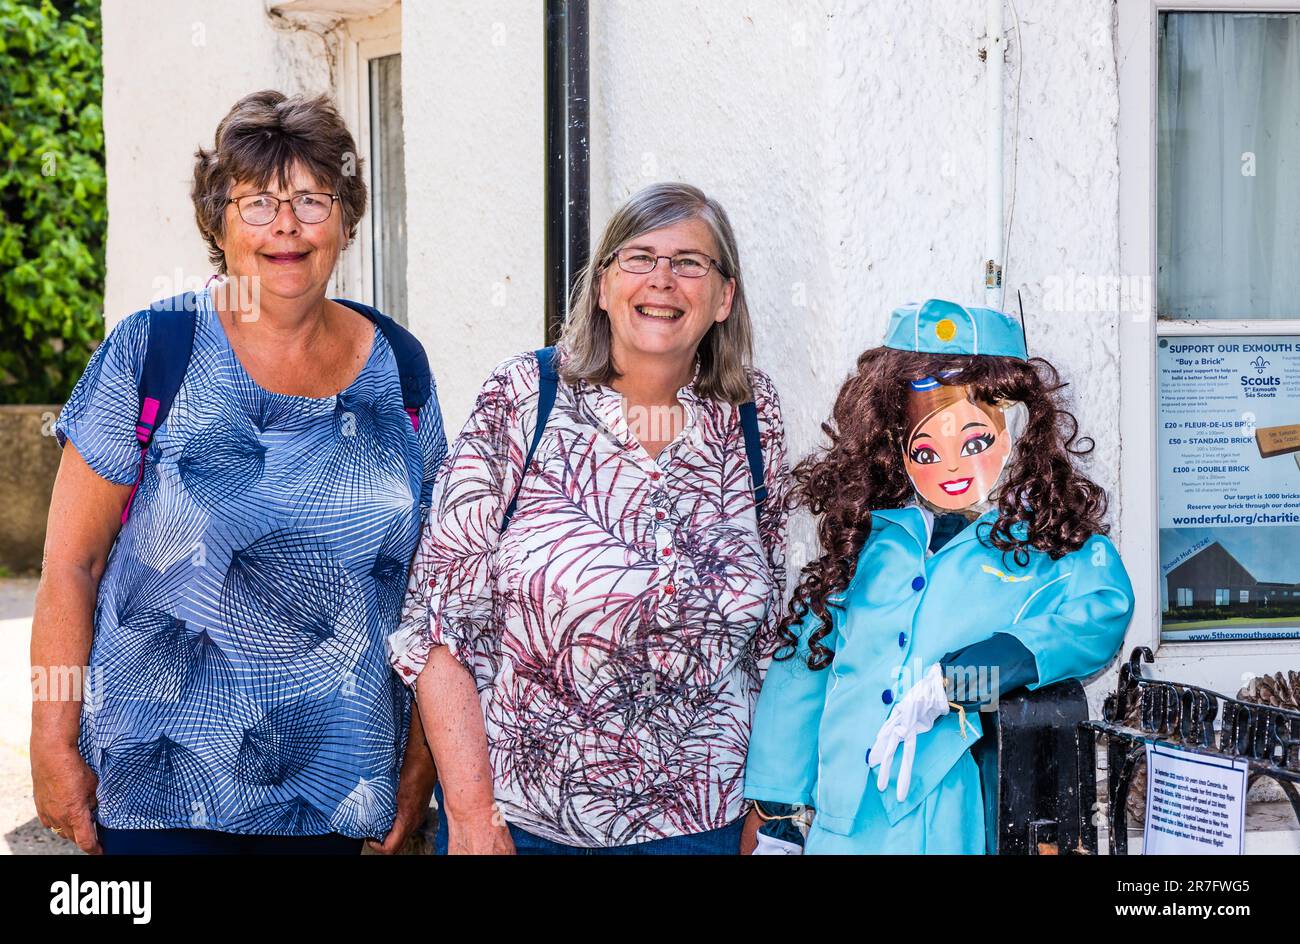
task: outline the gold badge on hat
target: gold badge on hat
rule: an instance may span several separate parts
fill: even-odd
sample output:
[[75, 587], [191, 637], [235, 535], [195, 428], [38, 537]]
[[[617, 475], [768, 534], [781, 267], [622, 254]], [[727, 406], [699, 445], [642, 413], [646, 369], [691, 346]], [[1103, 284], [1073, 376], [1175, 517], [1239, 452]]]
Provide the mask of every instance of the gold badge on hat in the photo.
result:
[[935, 332], [940, 341], [946, 342], [950, 341], [955, 337], [956, 331], [956, 325], [951, 319], [945, 318], [936, 323], [935, 328]]

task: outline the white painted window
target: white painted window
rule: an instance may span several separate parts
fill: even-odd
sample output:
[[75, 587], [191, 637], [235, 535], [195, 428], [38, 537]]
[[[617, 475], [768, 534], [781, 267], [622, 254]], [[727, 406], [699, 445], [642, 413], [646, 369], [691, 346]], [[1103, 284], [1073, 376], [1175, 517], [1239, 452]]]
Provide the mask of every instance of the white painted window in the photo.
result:
[[[1194, 469], [1172, 490], [1173, 469], [1192, 465], [1161, 464], [1160, 448], [1168, 448], [1170, 418], [1161, 412], [1161, 383], [1171, 344], [1228, 342], [1300, 344], [1300, 268], [1293, 260], [1300, 239], [1300, 181], [1294, 157], [1300, 147], [1300, 2], [1289, 0], [1134, 0], [1118, 4], [1121, 277], [1149, 285], [1139, 302], [1120, 309], [1122, 456], [1121, 460], [1122, 552], [1134, 581], [1136, 608], [1128, 643], [1158, 648], [1161, 659], [1186, 658], [1199, 676], [1186, 679], [1229, 691], [1235, 688], [1235, 660], [1277, 655], [1279, 665], [1293, 665], [1300, 654], [1300, 639], [1192, 642], [1188, 623], [1171, 612], [1184, 604], [1184, 588], [1169, 589], [1162, 564], [1173, 558], [1172, 537], [1193, 548], [1216, 543], [1259, 581], [1300, 582], [1285, 562], [1300, 559], [1300, 531], [1241, 517], [1230, 530], [1214, 521], [1161, 531], [1163, 497], [1194, 505], [1202, 501], [1188, 490], [1199, 470]], [[1191, 435], [1252, 437], [1262, 424], [1243, 414], [1239, 430], [1216, 429]], [[1278, 365], [1271, 353], [1241, 373], [1267, 379]], [[1223, 464], [1205, 447], [1206, 496], [1213, 496], [1213, 466]], [[1236, 581], [1238, 572], [1220, 555], [1219, 579]], [[1261, 460], [1289, 465], [1300, 492], [1300, 477], [1290, 456]], [[1233, 515], [1249, 515], [1249, 500], [1234, 499]], [[1215, 589], [1215, 606], [1230, 605], [1231, 591]], [[1242, 616], [1241, 629], [1251, 630], [1250, 617]], [[1239, 591], [1239, 602], [1249, 602], [1249, 591]]]
[[1193, 604], [1193, 592], [1191, 588], [1178, 588], [1177, 593], [1177, 607], [1191, 607]]
[[1295, 265], [1295, 248], [1300, 238], [1300, 169], [1294, 162], [1300, 151], [1300, 13], [1171, 11], [1158, 14], [1157, 149], [1157, 311], [1171, 319], [1225, 320], [1300, 319], [1300, 266]]
[[357, 239], [341, 261], [338, 287], [343, 294], [374, 305], [403, 324], [407, 324], [406, 271], [407, 247], [406, 204], [400, 29], [400, 3], [376, 17], [349, 22], [344, 32], [338, 90], [341, 108], [355, 136], [370, 197], [366, 215], [359, 226]]

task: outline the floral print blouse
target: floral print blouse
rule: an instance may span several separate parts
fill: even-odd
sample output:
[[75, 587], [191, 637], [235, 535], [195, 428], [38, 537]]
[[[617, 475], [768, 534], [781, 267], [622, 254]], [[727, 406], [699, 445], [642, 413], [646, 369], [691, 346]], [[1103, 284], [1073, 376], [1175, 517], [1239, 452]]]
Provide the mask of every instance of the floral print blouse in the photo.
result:
[[694, 379], [677, 393], [686, 417], [682, 432], [653, 459], [631, 433], [620, 394], [605, 385], [561, 383], [541, 442], [522, 482], [515, 515], [502, 533], [502, 517], [519, 483], [536, 420], [539, 382], [538, 358], [530, 352], [504, 361], [487, 380], [435, 486], [432, 510], [414, 560], [399, 628], [389, 639], [391, 662], [412, 687], [434, 646], [446, 646], [476, 679], [485, 720], [496, 802], [505, 818], [520, 829], [581, 848], [621, 845], [721, 828], [744, 814], [743, 773], [753, 711], [785, 595], [785, 501], [790, 480], [778, 397], [768, 376], [754, 369], [750, 377], [758, 413], [768, 498], [758, 514], [737, 406], [696, 396]]

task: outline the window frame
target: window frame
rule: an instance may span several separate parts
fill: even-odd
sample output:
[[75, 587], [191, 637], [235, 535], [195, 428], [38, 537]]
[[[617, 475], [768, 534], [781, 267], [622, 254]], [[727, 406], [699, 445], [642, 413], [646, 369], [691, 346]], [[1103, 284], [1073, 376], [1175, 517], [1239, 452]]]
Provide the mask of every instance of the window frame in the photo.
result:
[[342, 254], [336, 272], [336, 293], [370, 305], [375, 303], [376, 293], [375, 270], [375, 234], [379, 224], [378, 213], [382, 212], [375, 197], [371, 134], [372, 124], [370, 85], [370, 60], [401, 53], [401, 3], [376, 16], [348, 22], [343, 35], [337, 93], [341, 112], [356, 141], [359, 159], [363, 162], [369, 194], [366, 211], [358, 226], [356, 241]]
[[1160, 597], [1158, 457], [1157, 453], [1158, 403], [1157, 342], [1160, 337], [1300, 335], [1300, 320], [1156, 320], [1157, 209], [1158, 15], [1169, 12], [1300, 13], [1299, 0], [1125, 0], [1117, 4], [1116, 54], [1119, 82], [1119, 223], [1121, 272], [1149, 278], [1150, 309], [1119, 314], [1120, 411], [1121, 459], [1120, 477], [1121, 549], [1134, 586], [1135, 608], [1126, 646], [1144, 645], [1165, 658], [1300, 656], [1300, 639], [1193, 642], [1161, 641]]

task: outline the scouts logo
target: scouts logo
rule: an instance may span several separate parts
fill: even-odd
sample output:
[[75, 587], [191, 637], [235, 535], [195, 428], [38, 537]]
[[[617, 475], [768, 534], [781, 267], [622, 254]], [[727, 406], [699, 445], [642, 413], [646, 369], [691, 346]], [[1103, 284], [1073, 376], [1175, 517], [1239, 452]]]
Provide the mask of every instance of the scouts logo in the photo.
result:
[[1033, 579], [1033, 575], [1018, 576], [1006, 574], [990, 565], [985, 564], [980, 566], [983, 572], [997, 576], [1001, 582], [1008, 583], [1025, 582]]

